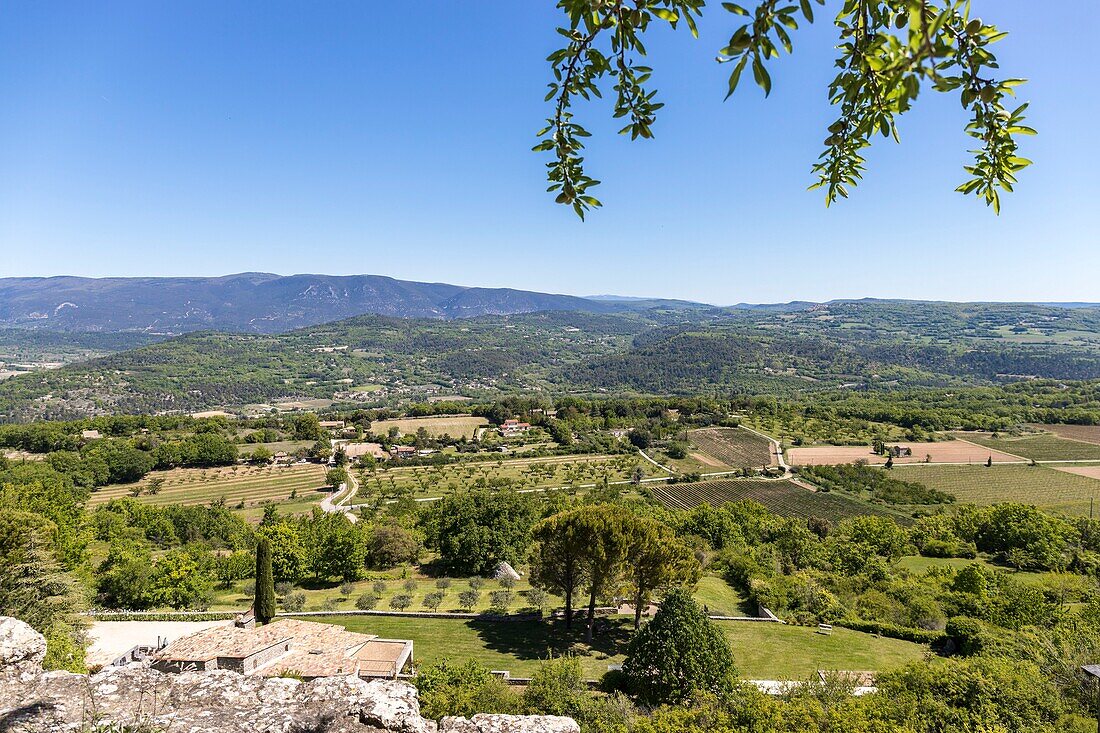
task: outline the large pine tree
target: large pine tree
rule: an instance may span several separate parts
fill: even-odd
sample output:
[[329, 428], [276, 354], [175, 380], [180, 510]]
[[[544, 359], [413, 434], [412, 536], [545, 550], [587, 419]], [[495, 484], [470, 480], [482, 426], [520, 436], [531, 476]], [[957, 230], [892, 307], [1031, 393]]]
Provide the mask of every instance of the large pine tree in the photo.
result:
[[271, 547], [270, 540], [262, 537], [257, 544], [256, 557], [256, 573], [254, 611], [257, 620], [261, 623], [268, 623], [275, 617], [276, 607]]

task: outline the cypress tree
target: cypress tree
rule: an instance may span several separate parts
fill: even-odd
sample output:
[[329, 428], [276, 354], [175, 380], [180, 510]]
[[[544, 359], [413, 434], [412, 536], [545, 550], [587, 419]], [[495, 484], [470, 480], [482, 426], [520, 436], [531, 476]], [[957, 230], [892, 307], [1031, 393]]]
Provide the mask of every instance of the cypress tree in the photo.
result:
[[254, 612], [257, 620], [265, 624], [271, 621], [275, 615], [275, 594], [270, 540], [266, 538], [261, 538], [258, 543], [256, 553], [256, 563]]

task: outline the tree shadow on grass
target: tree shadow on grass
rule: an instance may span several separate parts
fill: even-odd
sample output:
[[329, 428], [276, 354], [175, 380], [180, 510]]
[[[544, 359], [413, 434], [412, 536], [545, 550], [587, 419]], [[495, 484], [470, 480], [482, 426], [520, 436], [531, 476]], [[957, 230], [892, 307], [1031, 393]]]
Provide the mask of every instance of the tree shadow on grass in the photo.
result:
[[544, 660], [552, 656], [590, 652], [594, 654], [613, 656], [624, 653], [632, 636], [632, 624], [627, 620], [615, 618], [597, 618], [592, 645], [584, 643], [585, 623], [583, 619], [574, 620], [573, 629], [567, 629], [563, 620], [497, 620], [475, 619], [468, 623], [488, 649], [524, 660]]

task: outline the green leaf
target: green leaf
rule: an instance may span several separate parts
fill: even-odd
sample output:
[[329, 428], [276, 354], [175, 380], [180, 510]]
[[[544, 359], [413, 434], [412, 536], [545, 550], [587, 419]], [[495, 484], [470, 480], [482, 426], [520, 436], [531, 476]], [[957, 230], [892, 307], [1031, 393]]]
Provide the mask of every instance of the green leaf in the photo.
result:
[[745, 68], [748, 57], [747, 56], [743, 56], [729, 77], [729, 85], [728, 92], [725, 98], [726, 100], [736, 91], [742, 72]]
[[767, 70], [757, 57], [753, 59], [753, 72], [755, 81], [765, 92], [766, 97], [770, 96], [771, 86], [771, 80], [770, 75]]

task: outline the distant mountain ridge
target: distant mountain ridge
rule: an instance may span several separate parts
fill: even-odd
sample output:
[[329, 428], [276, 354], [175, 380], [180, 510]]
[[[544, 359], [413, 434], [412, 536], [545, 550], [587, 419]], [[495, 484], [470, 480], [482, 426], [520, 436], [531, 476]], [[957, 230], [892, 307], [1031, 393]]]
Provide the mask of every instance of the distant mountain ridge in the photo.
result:
[[579, 297], [502, 288], [465, 287], [447, 284], [406, 281], [375, 275], [336, 276], [307, 274], [283, 276], [266, 273], [242, 273], [218, 277], [90, 278], [63, 276], [43, 278], [0, 278], [0, 327], [76, 332], [122, 332], [181, 333], [203, 330], [266, 333], [276, 333], [360, 315], [373, 314], [404, 318], [461, 318], [557, 310], [606, 313], [640, 309], [644, 304], [600, 302]]

